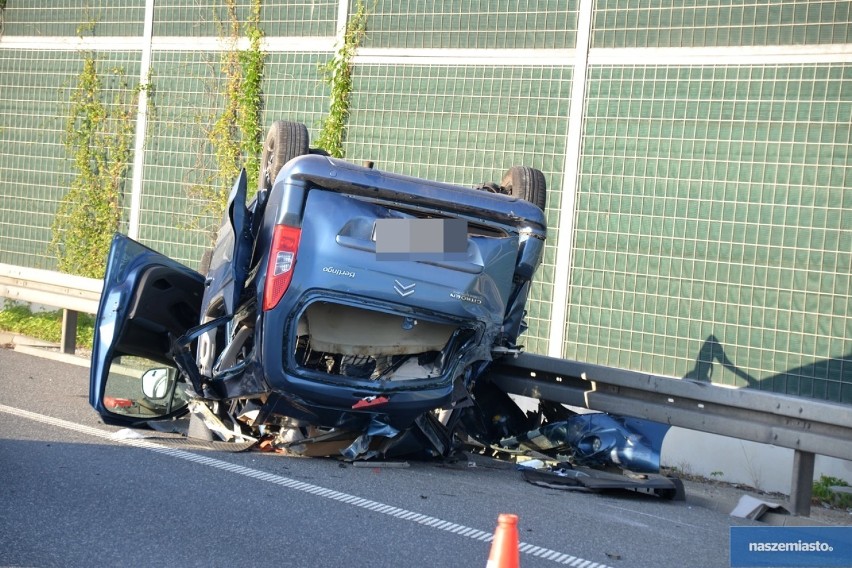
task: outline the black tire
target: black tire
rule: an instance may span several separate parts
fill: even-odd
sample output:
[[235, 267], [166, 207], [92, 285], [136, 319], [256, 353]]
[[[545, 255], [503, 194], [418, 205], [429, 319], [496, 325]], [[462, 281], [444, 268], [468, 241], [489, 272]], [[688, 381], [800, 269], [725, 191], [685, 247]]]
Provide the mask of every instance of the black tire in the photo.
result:
[[686, 497], [684, 485], [681, 479], [669, 476], [668, 479], [673, 482], [674, 488], [670, 489], [659, 489], [655, 490], [656, 494], [660, 497], [664, 499], [676, 501], [685, 501]]
[[525, 166], [512, 166], [504, 175], [500, 185], [506, 190], [509, 195], [531, 202], [544, 211], [546, 200], [546, 182], [543, 173], [539, 170]]
[[259, 180], [259, 191], [270, 190], [278, 173], [287, 162], [296, 157], [309, 154], [309, 134], [306, 126], [301, 123], [278, 120], [271, 125], [264, 142], [261, 158]]

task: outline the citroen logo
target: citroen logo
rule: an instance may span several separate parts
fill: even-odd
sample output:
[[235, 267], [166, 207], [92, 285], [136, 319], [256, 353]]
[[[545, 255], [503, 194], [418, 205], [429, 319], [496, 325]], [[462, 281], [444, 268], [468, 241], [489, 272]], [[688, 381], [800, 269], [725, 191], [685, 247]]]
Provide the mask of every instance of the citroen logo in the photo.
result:
[[406, 297], [414, 293], [415, 289], [416, 283], [412, 283], [407, 285], [402, 284], [399, 280], [395, 280], [394, 289], [401, 297]]

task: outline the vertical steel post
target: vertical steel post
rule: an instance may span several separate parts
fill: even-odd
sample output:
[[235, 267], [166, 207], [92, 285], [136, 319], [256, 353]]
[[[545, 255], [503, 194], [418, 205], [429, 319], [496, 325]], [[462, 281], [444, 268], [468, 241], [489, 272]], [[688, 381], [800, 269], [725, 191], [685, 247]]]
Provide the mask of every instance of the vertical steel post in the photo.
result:
[[810, 516], [815, 457], [815, 453], [798, 450], [794, 450], [794, 455], [790, 497], [790, 502], [793, 514], [803, 516]]
[[345, 40], [345, 36], [349, 13], [349, 0], [339, 0], [337, 20], [336, 40], [339, 42], [338, 47], [343, 45]]
[[76, 334], [78, 318], [78, 312], [68, 309], [64, 309], [62, 323], [60, 348], [62, 353], [69, 354], [74, 354], [76, 350]]
[[588, 55], [590, 44], [593, 0], [580, 0], [572, 82], [572, 87], [564, 168], [555, 264], [553, 290], [551, 301], [551, 325], [548, 342], [548, 355], [555, 357], [563, 357], [564, 333], [566, 322], [570, 272], [573, 249], [574, 215], [578, 185], [587, 75], [588, 71]]
[[140, 66], [140, 88], [136, 121], [133, 164], [131, 188], [128, 234], [131, 238], [138, 239], [139, 228], [141, 213], [142, 186], [144, 167], [144, 144], [146, 136], [147, 123], [148, 95], [147, 89], [151, 65], [154, 7], [155, 0], [146, 0], [145, 18], [143, 30], [143, 42]]

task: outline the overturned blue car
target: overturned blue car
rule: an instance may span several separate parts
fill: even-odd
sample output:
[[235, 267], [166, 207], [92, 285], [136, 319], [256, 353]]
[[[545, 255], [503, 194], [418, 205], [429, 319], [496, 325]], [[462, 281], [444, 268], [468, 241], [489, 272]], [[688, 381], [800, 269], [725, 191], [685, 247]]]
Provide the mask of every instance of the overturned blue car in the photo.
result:
[[530, 283], [541, 260], [546, 233], [544, 176], [537, 170], [521, 166], [510, 168], [499, 184], [463, 187], [388, 173], [331, 158], [309, 147], [307, 130], [301, 123], [274, 122], [265, 141], [259, 187], [250, 198], [244, 171], [234, 185], [216, 242], [198, 272], [117, 233], [109, 255], [92, 356], [90, 403], [107, 423], [137, 425], [171, 419], [189, 412], [195, 421], [220, 439], [250, 442], [265, 438], [277, 447], [303, 448], [313, 440], [337, 440], [344, 454], [354, 457], [422, 449], [428, 454], [445, 455], [453, 450], [453, 433], [467, 409], [475, 406], [472, 393], [493, 359], [518, 351]]
[[110, 250], [92, 352], [90, 403], [108, 424], [178, 430], [193, 438], [306, 456], [342, 456], [348, 459], [451, 456], [462, 448], [549, 453], [582, 465], [614, 466], [643, 472], [658, 469], [661, 438], [605, 417], [591, 421], [558, 404], [541, 400], [537, 412], [526, 412], [488, 379], [491, 362], [518, 354], [531, 281], [542, 258], [545, 238], [545, 179], [540, 171], [524, 166], [510, 167], [499, 182], [463, 187], [389, 173], [335, 159], [309, 147], [307, 128], [298, 122], [275, 122], [265, 140], [259, 186], [250, 198], [245, 172], [235, 181], [215, 244], [195, 271], [118, 233]]

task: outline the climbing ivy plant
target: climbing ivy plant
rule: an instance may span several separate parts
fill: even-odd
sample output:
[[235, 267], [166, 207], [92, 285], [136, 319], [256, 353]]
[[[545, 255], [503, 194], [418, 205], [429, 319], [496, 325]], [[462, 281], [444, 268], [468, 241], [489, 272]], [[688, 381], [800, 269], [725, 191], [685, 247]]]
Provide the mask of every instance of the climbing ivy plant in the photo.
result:
[[358, 0], [354, 12], [350, 17], [343, 35], [343, 40], [333, 58], [320, 67], [321, 76], [330, 89], [330, 105], [328, 114], [322, 121], [320, 133], [315, 144], [335, 157], [341, 158], [345, 156], [344, 146], [346, 127], [349, 114], [352, 85], [352, 59], [366, 34], [367, 9], [364, 3]]
[[52, 226], [52, 238], [48, 249], [57, 258], [59, 271], [90, 277], [101, 278], [104, 273], [105, 263], [113, 232], [119, 228], [121, 220], [121, 198], [127, 173], [131, 163], [134, 128], [134, 117], [140, 89], [130, 87], [123, 68], [111, 67], [105, 70], [92, 51], [83, 54], [82, 70], [77, 78], [75, 86], [71, 89], [63, 139], [65, 150], [72, 162], [75, 175], [68, 192], [59, 204]]
[[239, 60], [242, 73], [242, 87], [240, 91], [237, 117], [241, 136], [245, 167], [248, 175], [249, 187], [257, 187], [259, 173], [263, 131], [262, 121], [263, 102], [262, 85], [265, 57], [261, 49], [263, 33], [259, 26], [260, 18], [261, 0], [255, 0], [252, 5], [251, 19], [246, 26], [246, 34], [249, 40], [249, 49], [239, 52]]
[[[191, 193], [201, 204], [202, 214], [219, 216], [225, 206], [230, 189], [241, 169], [246, 168], [250, 187], [257, 185], [262, 138], [261, 116], [263, 108], [262, 84], [265, 56], [261, 49], [263, 33], [260, 27], [261, 0], [253, 0], [248, 20], [244, 23], [239, 20], [236, 0], [225, 0], [226, 17], [220, 24], [220, 36], [229, 41], [231, 48], [221, 54], [219, 70], [223, 78], [223, 85], [213, 89], [221, 94], [223, 103], [211, 118], [212, 125], [206, 130], [206, 140], [212, 149], [215, 162], [214, 171], [200, 184], [193, 186]], [[237, 47], [241, 37], [248, 37], [248, 49], [242, 50]]]

